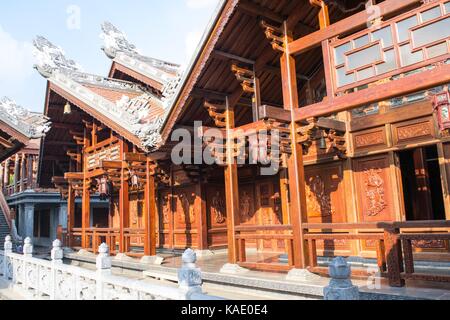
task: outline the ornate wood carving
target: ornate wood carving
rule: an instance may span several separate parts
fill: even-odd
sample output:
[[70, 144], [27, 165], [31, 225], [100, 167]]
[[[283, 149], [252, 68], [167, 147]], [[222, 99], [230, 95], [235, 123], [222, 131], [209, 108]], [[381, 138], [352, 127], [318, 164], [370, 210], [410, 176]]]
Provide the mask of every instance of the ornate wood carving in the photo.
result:
[[386, 144], [386, 140], [384, 132], [384, 130], [378, 130], [374, 132], [362, 133], [355, 134], [354, 139], [355, 144], [355, 148], [358, 149], [365, 148], [373, 146], [384, 145]]
[[217, 191], [213, 197], [211, 203], [211, 208], [212, 216], [214, 219], [215, 223], [220, 224], [225, 224], [226, 222], [226, 208], [225, 204], [224, 195]]
[[413, 138], [428, 136], [430, 136], [432, 132], [431, 133], [431, 128], [429, 122], [426, 122], [417, 124], [411, 126], [399, 127], [397, 130], [398, 140], [399, 142]]
[[365, 191], [366, 198], [368, 205], [368, 207], [365, 214], [371, 217], [379, 215], [387, 206], [385, 199], [385, 183], [383, 178], [381, 175], [384, 170], [376, 168], [374, 169], [369, 169], [364, 172], [365, 180], [364, 179]]
[[395, 219], [395, 209], [393, 203], [393, 193], [391, 181], [391, 173], [389, 155], [381, 155], [375, 157], [358, 159], [354, 161], [354, 168], [356, 179], [356, 183], [357, 191], [356, 198], [358, 202], [358, 212], [360, 222], [390, 221]]
[[307, 199], [308, 221], [312, 223], [341, 223], [347, 221], [346, 212], [345, 190], [344, 186], [342, 162], [330, 164], [305, 167], [306, 191]]

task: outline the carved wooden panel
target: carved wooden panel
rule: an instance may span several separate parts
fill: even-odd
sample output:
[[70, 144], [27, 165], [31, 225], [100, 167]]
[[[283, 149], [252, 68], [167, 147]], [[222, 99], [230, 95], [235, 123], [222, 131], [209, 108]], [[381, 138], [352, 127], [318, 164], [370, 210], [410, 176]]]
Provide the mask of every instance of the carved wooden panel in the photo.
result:
[[358, 205], [359, 222], [391, 221], [395, 219], [395, 210], [393, 200], [394, 189], [392, 189], [391, 176], [393, 173], [390, 168], [388, 155], [381, 155], [379, 156], [354, 160], [354, 168], [356, 177], [356, 188], [357, 192], [356, 196]]
[[158, 203], [159, 201], [158, 207], [159, 223], [160, 247], [170, 248], [172, 245], [171, 233], [172, 209], [172, 198], [170, 190], [163, 190], [159, 192]]
[[353, 141], [355, 150], [368, 149], [366, 148], [384, 147], [388, 146], [385, 126], [381, 128], [378, 128], [360, 132], [353, 134]]
[[309, 223], [339, 223], [347, 221], [346, 212], [345, 193], [342, 162], [315, 166], [310, 166], [305, 168], [306, 189], [308, 216]]
[[395, 124], [392, 126], [394, 145], [400, 145], [415, 142], [420, 142], [428, 140], [431, 140], [435, 138], [435, 130], [434, 123], [431, 117], [430, 118], [422, 119], [416, 120]]
[[226, 205], [225, 191], [224, 186], [214, 185], [210, 184], [206, 189], [207, 212], [208, 232], [208, 243], [211, 248], [215, 248], [227, 246], [227, 228]]
[[[143, 205], [144, 201], [142, 193], [138, 194], [134, 193], [130, 195], [129, 222], [129, 227], [133, 229], [144, 229], [143, 220]], [[140, 237], [131, 238], [131, 244], [134, 246], [143, 246], [143, 239]]]
[[174, 225], [176, 230], [185, 229], [190, 229], [188, 230], [196, 229], [196, 214], [200, 212], [200, 208], [196, 208], [196, 201], [195, 186], [188, 186], [190, 187], [178, 188], [175, 190], [174, 199]]
[[240, 219], [241, 224], [245, 224], [254, 225], [258, 222], [256, 220], [255, 201], [254, 188], [254, 184], [249, 185], [239, 185], [239, 192], [240, 214]]

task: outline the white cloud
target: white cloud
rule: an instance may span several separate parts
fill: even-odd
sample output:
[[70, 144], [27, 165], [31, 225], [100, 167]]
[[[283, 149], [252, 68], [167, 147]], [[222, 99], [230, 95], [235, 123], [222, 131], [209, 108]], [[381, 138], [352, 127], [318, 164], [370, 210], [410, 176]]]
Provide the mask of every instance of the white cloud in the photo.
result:
[[207, 8], [216, 4], [217, 4], [217, 0], [186, 0], [186, 6], [189, 8], [196, 9], [200, 9]]
[[32, 53], [32, 44], [27, 42], [22, 42], [15, 39], [0, 26], [0, 86], [5, 93], [12, 93], [19, 92], [33, 73], [32, 65], [33, 67], [34, 59]]
[[186, 64], [190, 61], [198, 46], [202, 37], [203, 32], [199, 31], [192, 31], [187, 34], [187, 35], [185, 39], [185, 46], [186, 52], [185, 50], [186, 56]]

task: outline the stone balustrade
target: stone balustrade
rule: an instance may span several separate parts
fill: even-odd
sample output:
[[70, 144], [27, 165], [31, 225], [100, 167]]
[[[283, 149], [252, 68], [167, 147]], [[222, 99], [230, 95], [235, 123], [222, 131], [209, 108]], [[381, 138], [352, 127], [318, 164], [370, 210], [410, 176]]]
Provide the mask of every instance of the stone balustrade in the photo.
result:
[[96, 262], [96, 271], [89, 270], [63, 263], [63, 249], [59, 240], [54, 240], [50, 261], [33, 257], [33, 246], [30, 238], [24, 240], [23, 254], [17, 254], [12, 251], [12, 237], [6, 236], [4, 251], [0, 251], [0, 274], [4, 280], [8, 281], [13, 289], [17, 290], [26, 297], [32, 299], [67, 300], [217, 300], [221, 298], [203, 294], [201, 273], [200, 269], [196, 268], [196, 256], [194, 252], [188, 249], [183, 257], [184, 266], [179, 270], [179, 287], [154, 284], [143, 281], [113, 275], [109, 247], [105, 244], [100, 245]]

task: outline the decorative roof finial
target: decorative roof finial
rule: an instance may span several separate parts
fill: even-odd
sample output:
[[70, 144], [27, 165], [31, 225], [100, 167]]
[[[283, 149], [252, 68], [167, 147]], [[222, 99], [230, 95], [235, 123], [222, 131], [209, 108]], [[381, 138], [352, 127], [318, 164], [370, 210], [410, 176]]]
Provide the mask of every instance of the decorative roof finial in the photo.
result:
[[55, 70], [58, 70], [71, 73], [76, 72], [81, 72], [82, 68], [74, 61], [66, 57], [63, 49], [53, 44], [48, 40], [44, 37], [38, 35], [33, 42], [34, 47], [33, 54], [36, 58], [36, 62], [35, 67], [42, 76], [46, 78], [49, 78]]
[[109, 58], [112, 59], [116, 58], [117, 52], [122, 52], [132, 55], [130, 56], [139, 55], [139, 53], [135, 45], [129, 42], [125, 34], [117, 28], [110, 22], [105, 22], [101, 24], [102, 32], [100, 36], [104, 43], [102, 49]]

